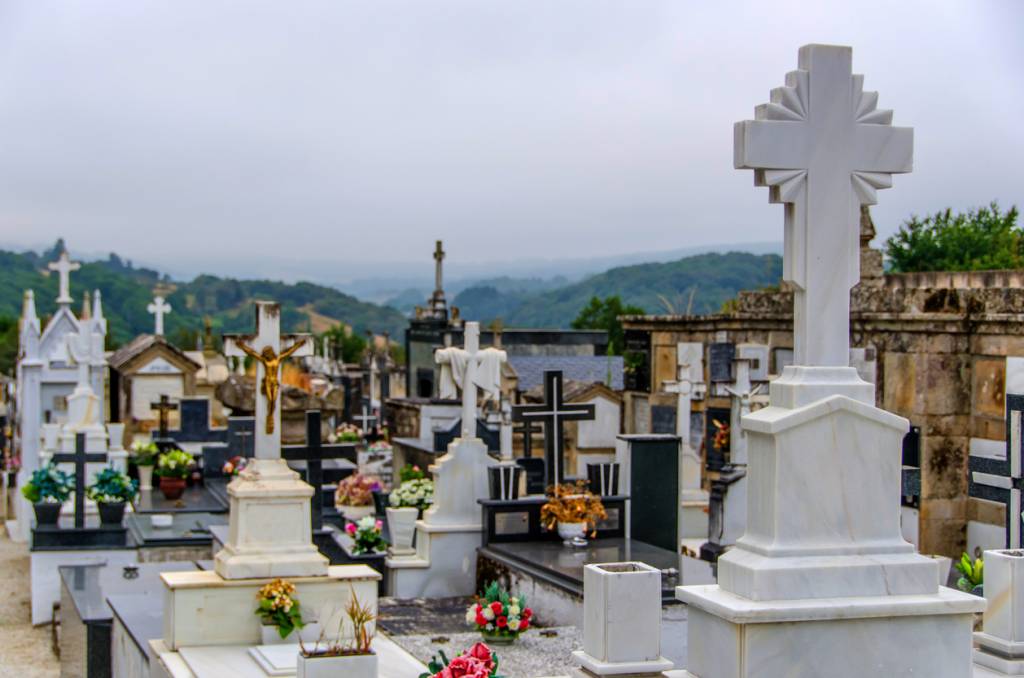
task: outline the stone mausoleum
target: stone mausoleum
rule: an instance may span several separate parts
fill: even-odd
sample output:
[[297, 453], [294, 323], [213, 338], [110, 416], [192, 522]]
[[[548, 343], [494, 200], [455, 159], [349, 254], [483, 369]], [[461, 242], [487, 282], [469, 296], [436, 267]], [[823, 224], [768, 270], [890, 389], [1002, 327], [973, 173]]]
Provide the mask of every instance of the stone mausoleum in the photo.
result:
[[[884, 273], [881, 252], [869, 246], [876, 233], [867, 208], [861, 210], [861, 282], [851, 292], [851, 344], [858, 355], [854, 362], [865, 378], [876, 383], [876, 406], [908, 418], [920, 435], [911, 441], [910, 455], [920, 468], [918, 544], [921, 552], [957, 556], [968, 547], [1001, 548], [1005, 506], [969, 496], [969, 456], [1003, 448], [1006, 437], [1004, 394], [1024, 391], [1024, 271]], [[626, 428], [633, 431], [649, 425], [633, 406], [636, 401], [675, 402], [662, 385], [677, 378], [676, 347], [679, 342], [762, 344], [769, 347], [769, 373], [776, 376], [792, 360], [793, 294], [784, 287], [742, 292], [718, 314], [703, 316], [625, 316], [628, 367]], [[710, 397], [696, 408], [728, 407], [728, 398]]]

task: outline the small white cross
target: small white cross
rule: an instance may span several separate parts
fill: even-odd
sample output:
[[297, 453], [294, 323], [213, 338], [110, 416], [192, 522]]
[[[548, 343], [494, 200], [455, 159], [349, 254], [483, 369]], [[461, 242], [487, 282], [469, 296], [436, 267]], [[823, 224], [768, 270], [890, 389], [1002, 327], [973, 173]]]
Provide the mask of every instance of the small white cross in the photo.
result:
[[164, 315], [169, 314], [172, 310], [171, 306], [167, 304], [162, 296], [155, 296], [154, 301], [147, 306], [147, 311], [155, 316], [155, 327], [154, 334], [160, 336], [164, 336]]
[[891, 187], [893, 174], [912, 170], [913, 129], [891, 126], [892, 111], [876, 109], [878, 93], [863, 91], [863, 75], [852, 75], [852, 51], [849, 47], [809, 45], [799, 50], [798, 69], [786, 75], [786, 86], [771, 90], [771, 101], [756, 108], [755, 119], [736, 123], [734, 130], [734, 164], [737, 169], [755, 169], [755, 185], [770, 187], [770, 202], [785, 203], [785, 249], [783, 278], [797, 286], [794, 302], [794, 363], [803, 366], [849, 366], [850, 289], [859, 281], [859, 229], [860, 205], [877, 203], [877, 189]]
[[59, 295], [57, 299], [57, 304], [69, 304], [73, 302], [70, 292], [70, 272], [79, 270], [81, 267], [80, 263], [70, 261], [66, 250], [61, 252], [59, 260], [48, 264], [48, 270], [59, 272]]

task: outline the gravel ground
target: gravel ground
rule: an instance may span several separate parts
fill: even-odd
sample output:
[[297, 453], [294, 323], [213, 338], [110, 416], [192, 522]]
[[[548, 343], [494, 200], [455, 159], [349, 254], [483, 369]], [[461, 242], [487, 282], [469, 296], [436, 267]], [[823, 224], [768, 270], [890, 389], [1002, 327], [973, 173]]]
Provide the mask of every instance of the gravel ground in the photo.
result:
[[51, 651], [50, 626], [35, 627], [31, 626], [30, 595], [30, 565], [27, 545], [11, 542], [5, 530], [0, 523], [0, 678], [57, 678], [60, 673], [58, 660]]
[[[571, 652], [582, 647], [582, 637], [580, 631], [573, 626], [529, 630], [510, 646], [495, 646], [493, 649], [500, 659], [499, 672], [506, 678], [536, 678], [546, 676], [569, 676], [574, 666], [571, 661]], [[443, 650], [449, 658], [470, 647], [481, 639], [479, 633], [460, 633], [441, 635], [419, 635], [391, 636], [393, 640], [421, 661], [427, 663], [438, 650]]]

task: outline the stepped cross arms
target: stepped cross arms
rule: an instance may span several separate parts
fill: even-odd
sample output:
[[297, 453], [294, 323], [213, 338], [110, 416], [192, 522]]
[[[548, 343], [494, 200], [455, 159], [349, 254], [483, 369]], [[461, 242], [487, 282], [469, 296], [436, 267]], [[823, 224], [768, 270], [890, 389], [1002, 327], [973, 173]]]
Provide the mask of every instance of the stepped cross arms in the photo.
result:
[[852, 74], [852, 50], [847, 47], [808, 44], [799, 51], [798, 69], [786, 75], [786, 86], [772, 90], [770, 102], [756, 107], [754, 120], [738, 122], [734, 128], [734, 164], [737, 169], [755, 169], [755, 185], [770, 187], [770, 202], [786, 203], [784, 279], [796, 285], [794, 304], [794, 356], [797, 366], [849, 366], [849, 291], [859, 280], [859, 205], [877, 203], [877, 189], [891, 187], [893, 174], [912, 170], [913, 129], [891, 126], [892, 111], [876, 109], [878, 93], [863, 91], [863, 76]]

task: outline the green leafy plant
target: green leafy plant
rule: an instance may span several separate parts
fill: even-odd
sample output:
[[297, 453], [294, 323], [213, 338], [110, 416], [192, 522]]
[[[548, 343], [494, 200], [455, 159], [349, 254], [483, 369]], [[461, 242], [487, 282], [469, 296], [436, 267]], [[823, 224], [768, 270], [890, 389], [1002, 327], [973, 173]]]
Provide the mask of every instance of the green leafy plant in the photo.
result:
[[886, 250], [893, 270], [899, 272], [932, 271], [962, 271], [1024, 268], [1024, 230], [1017, 226], [1018, 212], [1016, 206], [1002, 214], [997, 203], [993, 202], [987, 207], [969, 210], [965, 213], [954, 213], [949, 209], [921, 219], [915, 216], [901, 225], [897, 233], [886, 241]]
[[259, 616], [263, 625], [276, 626], [282, 639], [288, 637], [295, 629], [302, 629], [305, 625], [302, 616], [299, 602], [295, 595], [295, 588], [293, 584], [286, 580], [278, 578], [259, 589], [257, 596], [259, 602], [255, 614]]
[[92, 485], [87, 488], [88, 497], [99, 503], [108, 503], [129, 502], [133, 500], [137, 493], [138, 487], [136, 481], [131, 479], [125, 474], [112, 467], [107, 467], [97, 474]]
[[609, 352], [615, 355], [621, 355], [625, 347], [624, 329], [619, 317], [627, 315], [642, 315], [646, 312], [639, 306], [624, 304], [620, 296], [612, 295], [602, 300], [595, 295], [580, 311], [571, 324], [573, 329], [596, 329], [608, 331]]
[[33, 472], [28, 482], [21, 490], [24, 497], [32, 503], [62, 503], [67, 500], [75, 486], [74, 478], [57, 467], [55, 463], [51, 462], [44, 467]]
[[139, 441], [135, 441], [131, 447], [131, 459], [136, 466], [151, 466], [155, 465], [159, 452], [158, 446], [153, 442], [146, 443]]
[[400, 481], [403, 483], [412, 480], [417, 480], [424, 479], [426, 476], [425, 472], [417, 465], [407, 464], [399, 472]]
[[424, 478], [409, 480], [401, 483], [399, 487], [390, 493], [389, 498], [390, 505], [395, 508], [416, 508], [422, 510], [428, 507], [433, 503], [434, 487], [433, 481]]
[[955, 565], [956, 570], [962, 575], [957, 582], [957, 588], [966, 592], [971, 592], [977, 587], [983, 585], [984, 575], [984, 565], [983, 558], [978, 558], [973, 561], [967, 553], [963, 553], [960, 560]]
[[155, 473], [157, 476], [169, 478], [185, 479], [189, 477], [194, 460], [192, 455], [185, 452], [179, 449], [172, 449], [160, 455], [156, 466]]
[[377, 552], [385, 550], [389, 544], [382, 536], [383, 522], [372, 516], [365, 516], [354, 523], [349, 521], [346, 526], [346, 531], [352, 538], [354, 543], [353, 554], [358, 555]]

